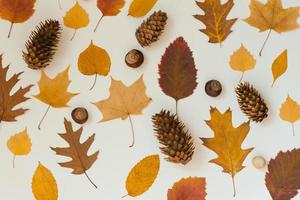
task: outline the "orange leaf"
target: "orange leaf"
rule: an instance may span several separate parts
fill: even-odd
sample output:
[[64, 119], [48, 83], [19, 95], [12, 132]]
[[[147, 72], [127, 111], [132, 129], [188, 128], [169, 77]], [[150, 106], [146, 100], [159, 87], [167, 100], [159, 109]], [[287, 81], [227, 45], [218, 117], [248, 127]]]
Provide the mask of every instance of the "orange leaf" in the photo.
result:
[[290, 122], [292, 125], [293, 130], [293, 134], [295, 135], [294, 128], [294, 123], [300, 119], [300, 105], [289, 96], [288, 96], [286, 100], [282, 105], [280, 109], [280, 116], [282, 120]]

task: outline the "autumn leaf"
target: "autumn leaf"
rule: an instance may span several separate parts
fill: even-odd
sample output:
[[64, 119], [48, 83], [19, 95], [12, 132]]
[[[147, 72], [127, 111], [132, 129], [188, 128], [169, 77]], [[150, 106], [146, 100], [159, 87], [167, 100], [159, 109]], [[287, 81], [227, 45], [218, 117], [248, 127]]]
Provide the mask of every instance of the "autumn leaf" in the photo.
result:
[[129, 10], [128, 15], [134, 17], [142, 17], [146, 15], [154, 6], [157, 2], [157, 0], [133, 0], [129, 8]]
[[134, 130], [132, 120], [132, 115], [138, 115], [142, 114], [143, 109], [147, 107], [151, 101], [151, 98], [146, 95], [146, 88], [143, 79], [142, 75], [138, 80], [131, 85], [127, 87], [120, 81], [114, 80], [112, 77], [110, 89], [110, 97], [104, 100], [94, 103], [101, 112], [102, 112], [103, 116], [101, 122], [109, 121], [115, 119], [120, 118], [124, 120], [128, 118], [130, 122], [132, 131], [133, 139], [132, 143], [129, 147], [134, 147], [135, 139]]
[[15, 86], [19, 81], [20, 80], [19, 78], [22, 73], [15, 74], [10, 78], [7, 81], [7, 74], [9, 67], [10, 66], [4, 67], [3, 68], [2, 59], [2, 55], [0, 55], [0, 83], [1, 87], [0, 94], [0, 123], [3, 121], [11, 122], [16, 121], [16, 117], [17, 117], [24, 114], [28, 109], [27, 109], [20, 108], [14, 109], [15, 107], [29, 99], [29, 98], [25, 97], [24, 95], [30, 91], [30, 88], [34, 85], [30, 85], [24, 88], [20, 87], [20, 88], [13, 92], [12, 91]]
[[268, 172], [265, 177], [265, 183], [273, 200], [291, 200], [297, 195], [300, 188], [300, 149], [295, 149], [285, 152], [279, 152], [274, 160], [272, 158], [268, 165]]
[[95, 75], [95, 80], [92, 87], [89, 89], [91, 90], [93, 89], [96, 83], [97, 79], [97, 75], [106, 76], [107, 76], [110, 70], [111, 64], [110, 56], [109, 55], [106, 50], [93, 44], [92, 40], [88, 48], [81, 53], [78, 59], [78, 68], [79, 70], [82, 74], [90, 76], [91, 75]]
[[206, 29], [201, 29], [200, 31], [207, 35], [209, 38], [209, 42], [212, 43], [218, 43], [222, 46], [222, 43], [229, 35], [232, 31], [231, 28], [233, 25], [237, 20], [237, 18], [227, 20], [227, 16], [231, 10], [234, 5], [234, 4], [233, 0], [228, 0], [225, 4], [221, 4], [220, 0], [206, 0], [203, 2], [196, 2], [196, 3], [200, 9], [201, 8], [205, 14], [203, 15], [194, 15], [195, 18], [200, 21], [204, 24], [206, 25]]
[[73, 36], [71, 37], [71, 41], [74, 38], [78, 29], [88, 26], [89, 22], [89, 18], [88, 14], [80, 4], [76, 1], [75, 5], [67, 12], [63, 19], [64, 19], [64, 25], [70, 28], [73, 28], [74, 30]]
[[262, 4], [259, 0], [251, 0], [250, 9], [251, 13], [249, 17], [243, 21], [247, 22], [250, 25], [259, 29], [260, 32], [269, 31], [266, 39], [260, 51], [260, 57], [262, 54], [262, 52], [271, 34], [272, 30], [278, 33], [288, 32], [299, 28], [300, 27], [297, 21], [299, 14], [300, 7], [283, 8], [281, 0], [268, 0], [266, 4]]
[[10, 38], [11, 32], [14, 24], [17, 23], [22, 23], [28, 20], [33, 14], [35, 10], [34, 9], [34, 3], [35, 5], [36, 0], [0, 0], [0, 18], [1, 18], [10, 22], [11, 22], [11, 24], [10, 29], [8, 34], [8, 38]]
[[287, 54], [287, 50], [284, 50], [275, 60], [272, 65], [272, 69], [273, 79], [274, 79], [272, 85], [273, 86], [276, 80], [282, 75], [286, 72], [288, 65]]
[[300, 119], [300, 105], [289, 96], [288, 96], [286, 100], [282, 105], [280, 109], [280, 116], [282, 120], [292, 123], [293, 135], [295, 135], [294, 124], [296, 122]]
[[256, 61], [252, 54], [245, 48], [243, 44], [241, 44], [241, 47], [231, 55], [230, 60], [230, 65], [233, 70], [242, 72], [242, 75], [240, 81], [241, 82], [243, 78], [243, 76], [245, 72], [254, 68], [256, 64]]
[[194, 177], [190, 177], [188, 178], [184, 178], [174, 184], [172, 188], [168, 190], [167, 199], [170, 200], [205, 200], [206, 194], [207, 196], [206, 189], [206, 179], [204, 178]]
[[48, 169], [40, 163], [39, 164], [37, 168], [34, 173], [32, 180], [32, 192], [36, 200], [57, 200], [58, 198], [58, 190], [55, 178], [49, 169]]
[[99, 151], [96, 152], [91, 155], [87, 155], [89, 150], [89, 149], [94, 141], [95, 137], [95, 134], [94, 134], [88, 138], [85, 142], [81, 143], [80, 142], [81, 137], [83, 129], [82, 127], [76, 131], [73, 130], [71, 122], [64, 119], [64, 123], [66, 131], [66, 133], [59, 134], [69, 145], [68, 147], [64, 148], [55, 148], [51, 147], [52, 150], [56, 152], [57, 155], [65, 156], [71, 158], [71, 160], [67, 162], [60, 163], [58, 164], [62, 167], [74, 169], [72, 173], [76, 175], [85, 174], [85, 175], [92, 184], [97, 188], [97, 186], [92, 182], [87, 173], [87, 171], [94, 163], [97, 159], [99, 152]]
[[136, 197], [141, 195], [147, 191], [149, 190], [149, 189], [152, 185], [157, 177], [159, 171], [160, 165], [160, 159], [158, 155], [152, 155], [146, 157], [135, 165], [131, 170], [129, 174], [128, 175], [126, 182], [126, 189], [128, 193], [126, 196]]
[[96, 32], [98, 27], [99, 26], [102, 19], [106, 16], [114, 16], [118, 15], [121, 11], [121, 10], [124, 6], [125, 5], [125, 1], [123, 0], [97, 0], [97, 5], [98, 9], [102, 12], [102, 15], [99, 20], [94, 30], [94, 32]]
[[39, 94], [34, 96], [36, 98], [46, 104], [48, 104], [48, 107], [42, 119], [39, 124], [38, 128], [40, 129], [42, 122], [44, 119], [50, 108], [50, 107], [59, 108], [68, 107], [68, 103], [71, 99], [73, 97], [77, 95], [77, 93], [71, 93], [67, 91], [69, 86], [71, 82], [68, 77], [69, 67], [68, 67], [61, 73], [59, 73], [56, 77], [52, 78], [52, 79], [47, 76], [44, 71], [41, 71], [42, 75], [40, 81], [38, 82], [39, 90], [40, 90]]
[[211, 108], [210, 112], [211, 116], [211, 120], [206, 121], [207, 125], [213, 130], [214, 134], [214, 138], [201, 138], [203, 145], [215, 152], [219, 156], [209, 162], [214, 163], [222, 167], [224, 173], [228, 173], [232, 178], [234, 189], [234, 197], [236, 194], [235, 183], [234, 176], [244, 168], [243, 163], [248, 154], [254, 149], [252, 148], [246, 149], [242, 149], [241, 146], [244, 140], [248, 134], [250, 130], [250, 122], [241, 124], [239, 127], [235, 128], [232, 124], [232, 112], [229, 108], [223, 115], [217, 108]]

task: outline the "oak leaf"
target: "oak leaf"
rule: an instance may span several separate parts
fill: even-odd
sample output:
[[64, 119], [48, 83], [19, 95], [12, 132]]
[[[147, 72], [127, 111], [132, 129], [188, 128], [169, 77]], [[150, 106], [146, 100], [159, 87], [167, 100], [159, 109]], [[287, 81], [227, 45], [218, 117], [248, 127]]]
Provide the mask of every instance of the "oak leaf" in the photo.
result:
[[89, 22], [89, 18], [88, 14], [81, 5], [77, 2], [76, 2], [74, 6], [67, 12], [63, 19], [64, 21], [64, 25], [70, 28], [73, 28], [74, 30], [73, 36], [71, 38], [72, 41], [78, 29], [88, 26]]
[[248, 134], [250, 130], [250, 122], [241, 124], [238, 128], [233, 127], [232, 120], [232, 112], [229, 108], [223, 115], [217, 108], [211, 108], [210, 112], [211, 116], [211, 120], [206, 121], [207, 125], [212, 129], [214, 133], [214, 137], [210, 138], [201, 138], [203, 145], [215, 152], [219, 156], [209, 162], [214, 163], [222, 167], [224, 173], [228, 173], [232, 178], [233, 183], [234, 187], [234, 197], [236, 194], [235, 183], [234, 179], [236, 174], [241, 171], [244, 167], [242, 165], [247, 156], [254, 148], [242, 149], [241, 146], [244, 140]]
[[250, 25], [259, 29], [260, 32], [263, 32], [269, 30], [268, 35], [260, 51], [261, 56], [266, 43], [270, 36], [272, 30], [278, 33], [288, 32], [299, 28], [300, 27], [297, 21], [299, 14], [300, 7], [283, 8], [281, 0], [268, 0], [266, 4], [264, 4], [257, 0], [251, 0], [250, 9], [251, 13], [249, 17], [244, 20], [246, 22]]
[[242, 72], [242, 75], [240, 81], [241, 82], [243, 78], [243, 76], [245, 72], [254, 68], [256, 64], [256, 61], [252, 54], [245, 48], [243, 44], [241, 44], [241, 47], [231, 55], [230, 60], [230, 65], [232, 69], [238, 71]]
[[284, 50], [274, 61], [272, 65], [272, 69], [273, 79], [274, 79], [272, 85], [273, 86], [276, 80], [286, 72], [288, 66], [287, 51], [288, 50]]
[[30, 88], [34, 85], [30, 85], [24, 88], [22, 88], [22, 87], [18, 89], [13, 93], [12, 91], [15, 86], [19, 81], [19, 77], [22, 73], [15, 74], [10, 78], [7, 81], [7, 74], [9, 67], [10, 66], [4, 67], [3, 68], [2, 59], [2, 55], [0, 55], [0, 83], [1, 87], [0, 94], [0, 122], [5, 121], [9, 122], [16, 121], [16, 117], [17, 117], [24, 114], [28, 109], [19, 108], [15, 109], [14, 109], [16, 106], [29, 99], [29, 98], [25, 97], [26, 93], [29, 92]]
[[95, 80], [93, 86], [89, 89], [91, 90], [95, 86], [97, 78], [97, 75], [107, 76], [110, 70], [111, 64], [110, 56], [109, 55], [106, 50], [93, 44], [92, 40], [88, 48], [81, 53], [78, 59], [78, 68], [79, 70], [82, 74], [90, 76], [91, 75], [95, 75]]
[[114, 16], [118, 15], [121, 11], [125, 4], [125, 0], [97, 0], [97, 5], [98, 9], [102, 12], [102, 15], [99, 20], [94, 30], [94, 32], [96, 32], [99, 25], [102, 19], [106, 16]]
[[121, 81], [114, 80], [112, 77], [110, 89], [109, 88], [110, 94], [109, 98], [98, 102], [94, 103], [101, 112], [102, 112], [103, 116], [102, 120], [99, 122], [103, 122], [119, 118], [123, 120], [129, 118], [132, 130], [133, 137], [133, 141], [130, 147], [134, 146], [134, 133], [131, 115], [138, 115], [142, 114], [143, 109], [147, 107], [151, 101], [151, 98], [146, 95], [146, 87], [143, 80], [143, 75], [138, 80], [129, 86], [125, 86]]
[[265, 183], [273, 200], [291, 200], [297, 195], [300, 188], [300, 149], [295, 149], [285, 152], [279, 152], [274, 160], [272, 158], [268, 165], [268, 172], [265, 177]]
[[129, 10], [128, 15], [134, 17], [142, 17], [146, 15], [154, 6], [157, 2], [157, 0], [133, 0], [129, 8]]
[[131, 170], [129, 174], [128, 175], [126, 182], [126, 189], [128, 193], [126, 196], [136, 197], [141, 195], [147, 191], [149, 190], [149, 189], [152, 185], [157, 177], [160, 167], [160, 159], [158, 155], [152, 155], [146, 157], [135, 165]]
[[64, 148], [58, 148], [60, 147], [55, 148], [51, 147], [52, 150], [56, 152], [57, 155], [69, 157], [71, 158], [71, 160], [67, 162], [60, 163], [58, 164], [62, 167], [74, 169], [73, 170], [72, 174], [78, 175], [83, 174], [87, 175], [86, 176], [93, 185], [97, 188], [97, 187], [91, 180], [87, 174], [87, 170], [91, 168], [91, 167], [97, 159], [99, 152], [99, 151], [96, 152], [91, 155], [87, 155], [89, 150], [89, 149], [94, 141], [95, 137], [95, 134], [94, 134], [88, 138], [85, 142], [81, 143], [80, 142], [81, 136], [83, 131], [82, 127], [76, 131], [73, 130], [71, 122], [64, 119], [64, 123], [66, 131], [66, 133], [59, 134], [59, 136], [63, 138], [69, 145], [68, 147]]
[[206, 189], [206, 179], [204, 178], [194, 177], [190, 177], [188, 178], [184, 178], [174, 184], [172, 188], [168, 190], [167, 199], [170, 200], [205, 200], [206, 194], [207, 196]]
[[13, 26], [16, 23], [22, 23], [28, 20], [33, 14], [35, 10], [34, 9], [34, 5], [36, 1], [37, 0], [0, 0], [0, 18], [1, 18], [10, 22], [11, 22], [11, 24], [10, 29], [8, 34], [8, 38], [10, 37]]
[[300, 105], [289, 96], [288, 96], [286, 100], [282, 105], [280, 109], [280, 116], [282, 120], [292, 123], [293, 135], [295, 135], [294, 127], [294, 123], [298, 121], [300, 118]]
[[176, 114], [177, 112], [177, 105], [179, 100], [187, 97], [193, 94], [194, 91], [198, 84], [196, 80], [197, 78], [197, 70], [195, 66], [195, 63], [192, 52], [189, 47], [185, 40], [181, 36], [172, 43], [170, 45], [166, 50], [164, 54], [161, 59], [161, 63], [158, 65], [160, 78], [159, 79], [159, 83], [162, 90], [166, 95], [171, 97], [175, 99], [176, 103]]
[[196, 2], [199, 8], [203, 10], [205, 14], [203, 15], [194, 15], [194, 17], [206, 25], [206, 29], [201, 29], [200, 31], [207, 35], [209, 38], [209, 42], [212, 43], [218, 43], [222, 46], [222, 43], [229, 35], [232, 31], [231, 29], [234, 24], [237, 20], [237, 18], [227, 20], [227, 16], [231, 10], [234, 5], [234, 4], [233, 0], [228, 0], [225, 4], [221, 4], [221, 0], [206, 0], [203, 2]]
[[40, 163], [39, 164], [33, 175], [32, 180], [32, 192], [36, 200], [46, 200], [44, 199], [51, 200], [57, 200], [58, 198], [58, 190], [55, 178], [50, 170], [48, 169]]

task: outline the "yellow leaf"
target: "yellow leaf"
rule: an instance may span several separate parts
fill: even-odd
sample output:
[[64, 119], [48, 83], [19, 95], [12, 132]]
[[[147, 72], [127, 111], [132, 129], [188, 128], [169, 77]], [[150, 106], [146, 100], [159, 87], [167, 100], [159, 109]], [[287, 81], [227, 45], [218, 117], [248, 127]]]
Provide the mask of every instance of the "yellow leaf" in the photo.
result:
[[[207, 125], [212, 129], [214, 133], [214, 137], [210, 138], [201, 138], [203, 145], [207, 147], [216, 153], [219, 156], [209, 162], [214, 163], [222, 167], [224, 173], [228, 173], [232, 178], [234, 184], [234, 176], [244, 168], [243, 163], [248, 154], [253, 150], [253, 148], [245, 149], [241, 148], [243, 142], [249, 132], [250, 128], [249, 122], [241, 124], [239, 127], [235, 128], [232, 123], [232, 112], [229, 108], [223, 115], [217, 108], [211, 108], [210, 112], [211, 116], [211, 120], [206, 121]], [[234, 195], [236, 194], [235, 185], [234, 186]]]
[[294, 129], [294, 123], [298, 121], [300, 118], [300, 105], [289, 96], [288, 96], [286, 100], [282, 105], [280, 109], [280, 116], [282, 120], [287, 121], [291, 123], [292, 123], [293, 129], [293, 134], [295, 134]]
[[272, 65], [272, 70], [273, 76], [274, 82], [273, 80], [272, 86], [273, 86], [276, 80], [282, 75], [286, 72], [288, 66], [287, 55], [287, 50], [283, 50], [285, 51], [281, 53], [275, 60]]
[[144, 16], [153, 8], [157, 1], [158, 0], [133, 0], [129, 8], [129, 13], [127, 14], [133, 17], [140, 17]]
[[148, 190], [151, 187], [155, 180], [158, 174], [160, 166], [160, 160], [158, 155], [152, 155], [145, 158], [135, 165], [130, 172], [127, 178], [126, 183], [126, 188], [129, 196], [134, 197], [138, 196], [142, 194]]
[[57, 108], [68, 107], [67, 103], [69, 102], [71, 98], [78, 94], [74, 93], [69, 93], [67, 90], [71, 82], [68, 77], [69, 66], [68, 68], [67, 66], [66, 70], [61, 73], [59, 73], [56, 77], [52, 79], [47, 76], [42, 70], [42, 73], [41, 78], [38, 84], [40, 90], [39, 94], [34, 96], [34, 97], [47, 104], [50, 106]]
[[32, 181], [32, 192], [36, 200], [57, 200], [58, 198], [58, 190], [57, 186], [56, 181], [50, 170], [45, 167], [44, 167], [40, 162], [33, 176]]
[[[256, 61], [249, 51], [245, 48], [243, 44], [241, 44], [241, 47], [236, 51], [233, 54], [230, 58], [230, 65], [233, 70], [239, 71], [243, 73], [254, 68], [256, 64]], [[243, 78], [243, 75], [242, 76]], [[242, 78], [241, 79], [242, 81]]]
[[78, 68], [81, 73], [85, 75], [95, 75], [95, 83], [97, 75], [107, 76], [110, 70], [111, 64], [110, 56], [109, 55], [106, 51], [106, 50], [93, 44], [92, 40], [88, 48], [81, 53], [78, 59]]

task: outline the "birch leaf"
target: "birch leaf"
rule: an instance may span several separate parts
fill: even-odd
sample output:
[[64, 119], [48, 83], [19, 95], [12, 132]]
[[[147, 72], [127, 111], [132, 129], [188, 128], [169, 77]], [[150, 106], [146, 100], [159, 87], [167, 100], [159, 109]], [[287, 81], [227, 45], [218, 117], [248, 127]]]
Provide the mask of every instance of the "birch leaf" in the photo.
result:
[[282, 120], [289, 122], [292, 124], [293, 131], [293, 135], [295, 135], [294, 127], [294, 123], [296, 123], [300, 118], [300, 105], [289, 96], [288, 96], [286, 100], [282, 105], [280, 109], [280, 116]]
[[133, 17], [142, 17], [146, 15], [154, 6], [157, 2], [157, 0], [133, 0], [129, 8], [129, 13], [127, 14]]
[[275, 60], [272, 65], [272, 69], [273, 79], [274, 79], [272, 85], [273, 86], [276, 80], [286, 72], [288, 65], [287, 54], [287, 50], [284, 50]]

